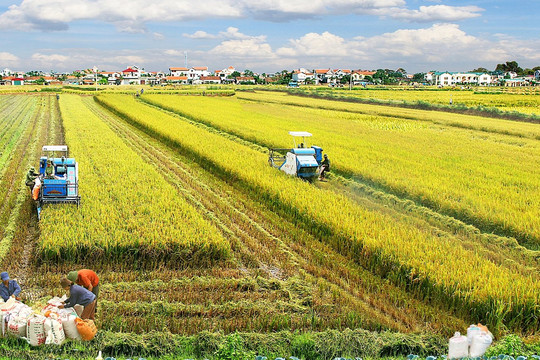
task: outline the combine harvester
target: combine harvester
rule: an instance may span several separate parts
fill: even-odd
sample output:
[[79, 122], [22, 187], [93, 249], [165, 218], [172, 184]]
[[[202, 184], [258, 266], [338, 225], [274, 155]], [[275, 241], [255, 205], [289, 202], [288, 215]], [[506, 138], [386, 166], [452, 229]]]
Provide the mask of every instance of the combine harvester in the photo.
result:
[[[302, 131], [302, 132], [289, 131], [289, 134], [293, 136], [294, 147], [285, 149], [269, 149], [269, 159], [268, 161], [271, 166], [283, 171], [287, 174], [299, 177], [307, 180], [311, 180], [319, 175], [322, 158], [322, 148], [317, 146], [306, 147], [306, 138], [312, 137], [311, 133]], [[297, 142], [298, 138], [302, 138], [301, 142]], [[282, 154], [286, 152], [286, 156]]]
[[[80, 197], [78, 193], [78, 164], [74, 158], [68, 158], [68, 147], [65, 145], [50, 145], [42, 147], [42, 154], [39, 164], [39, 173], [40, 185], [38, 190], [34, 189], [34, 199], [37, 203], [37, 207], [38, 219], [40, 219], [41, 210], [45, 204], [51, 203], [55, 204], [62, 203], [72, 203], [80, 206]], [[53, 168], [52, 174], [48, 176], [46, 171], [49, 160]], [[53, 157], [57, 153], [62, 153], [62, 157]]]

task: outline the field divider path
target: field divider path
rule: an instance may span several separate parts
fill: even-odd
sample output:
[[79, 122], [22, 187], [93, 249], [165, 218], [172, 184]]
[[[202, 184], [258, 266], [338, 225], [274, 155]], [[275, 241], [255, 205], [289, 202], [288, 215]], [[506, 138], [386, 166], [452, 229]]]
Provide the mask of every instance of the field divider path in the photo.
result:
[[[158, 169], [163, 169], [166, 177], [173, 177], [173, 182], [181, 182], [184, 190], [192, 193], [207, 204], [202, 205], [221, 208], [225, 205], [230, 209], [225, 210], [224, 215], [230, 214], [231, 210], [238, 215], [231, 218], [232, 221], [247, 222], [256, 232], [251, 231], [247, 236], [255, 236], [252, 240], [248, 239], [247, 245], [254, 258], [260, 259], [262, 249], [271, 245], [272, 249], [263, 251], [277, 257], [273, 260], [281, 259], [276, 263], [262, 263], [261, 268], [272, 273], [286, 265], [285, 273], [290, 273], [291, 269], [300, 268], [302, 273], [312, 282], [316, 282], [316, 278], [324, 278], [327, 286], [341, 290], [342, 296], [366, 313], [377, 318], [387, 328], [399, 329], [403, 331], [407, 329], [418, 329], [417, 324], [409, 318], [411, 314], [404, 315], [391, 311], [390, 307], [373, 300], [369, 293], [372, 289], [366, 293], [352, 289], [346, 279], [332, 279], [328, 271], [330, 267], [342, 267], [337, 264], [346, 264], [345, 268], [334, 270], [344, 273], [347, 266], [352, 267], [350, 261], [338, 255], [321, 243], [316, 242], [317, 245], [302, 246], [289, 240], [289, 246], [283, 242], [290, 237], [270, 233], [261, 222], [268, 223], [269, 219], [263, 215], [254, 216], [253, 207], [243, 204], [238, 207], [238, 201], [230, 204], [231, 196], [223, 196], [217, 190], [205, 185], [198, 179], [194, 179], [190, 172], [183, 168], [181, 163], [174, 159], [174, 151], [166, 150], [163, 145], [156, 149], [156, 141], [145, 134], [144, 138], [135, 134], [139, 130], [104, 113], [101, 108], [94, 112], [105, 121], [137, 152], [141, 152], [144, 148], [148, 148], [143, 157], [149, 159], [151, 164], [159, 164]], [[313, 251], [318, 258], [324, 253], [332, 255], [320, 269], [306, 261], [314, 256]], [[436, 311], [425, 311], [428, 317], [444, 310], [440, 309]], [[450, 315], [446, 313], [445, 321], [456, 322]], [[410, 298], [409, 302], [414, 303], [420, 308], [425, 306]], [[86, 100], [87, 106], [94, 111], [96, 106]], [[214, 202], [208, 204], [208, 199], [216, 198]], [[360, 270], [363, 277], [367, 276], [364, 270]], [[273, 221], [284, 222], [282, 218]], [[278, 231], [274, 226], [272, 232]], [[196, 183], [195, 188], [189, 186]], [[222, 217], [219, 213], [215, 216]], [[212, 212], [216, 210], [206, 210]]]

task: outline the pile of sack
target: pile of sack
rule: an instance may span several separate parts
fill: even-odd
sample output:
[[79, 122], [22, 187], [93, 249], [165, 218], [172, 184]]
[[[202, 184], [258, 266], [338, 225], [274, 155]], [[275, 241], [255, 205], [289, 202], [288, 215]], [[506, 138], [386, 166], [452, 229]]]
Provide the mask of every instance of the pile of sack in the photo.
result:
[[493, 341], [493, 336], [486, 326], [480, 324], [474, 325], [470, 325], [467, 331], [467, 336], [463, 336], [457, 331], [449, 341], [449, 348], [448, 359], [477, 358], [482, 357]]
[[39, 311], [35, 311], [27, 305], [11, 297], [7, 302], [0, 302], [0, 336], [4, 337], [8, 336], [25, 339], [30, 345], [35, 346], [46, 344], [54, 344], [59, 345], [63, 343], [66, 338], [77, 340], [84, 340], [88, 341], [93, 339], [97, 332], [97, 328], [92, 320], [82, 320], [72, 308], [68, 309], [58, 309], [64, 299], [58, 298], [53, 298]]

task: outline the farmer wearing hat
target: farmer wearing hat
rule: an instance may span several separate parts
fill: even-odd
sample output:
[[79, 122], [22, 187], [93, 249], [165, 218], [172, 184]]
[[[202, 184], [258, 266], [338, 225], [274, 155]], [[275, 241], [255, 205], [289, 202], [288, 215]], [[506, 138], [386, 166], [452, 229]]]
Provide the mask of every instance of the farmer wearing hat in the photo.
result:
[[36, 179], [39, 175], [40, 174], [35, 172], [35, 169], [32, 165], [29, 170], [26, 176], [26, 180], [25, 184], [30, 188], [30, 192], [34, 188]]
[[47, 160], [47, 164], [45, 170], [45, 177], [48, 179], [54, 179], [54, 167], [53, 160], [54, 159], [50, 158]]
[[78, 271], [72, 271], [68, 273], [67, 278], [69, 280], [76, 284], [81, 286], [92, 292], [96, 298], [96, 306], [97, 304], [97, 300], [99, 293], [99, 278], [97, 274], [93, 271], [88, 269], [83, 269]]
[[0, 275], [1, 282], [0, 285], [0, 295], [4, 301], [8, 301], [10, 297], [20, 300], [19, 294], [21, 293], [21, 289], [16, 280], [10, 280], [9, 276], [7, 272], [2, 272]]
[[81, 319], [89, 319], [94, 320], [95, 310], [96, 300], [95, 302], [96, 297], [94, 294], [83, 287], [75, 284], [67, 278], [62, 278], [60, 282], [61, 287], [65, 290], [69, 292], [69, 298], [65, 301], [63, 305], [60, 305], [59, 308], [69, 308], [75, 305], [82, 305], [84, 308], [81, 315], [80, 314]]

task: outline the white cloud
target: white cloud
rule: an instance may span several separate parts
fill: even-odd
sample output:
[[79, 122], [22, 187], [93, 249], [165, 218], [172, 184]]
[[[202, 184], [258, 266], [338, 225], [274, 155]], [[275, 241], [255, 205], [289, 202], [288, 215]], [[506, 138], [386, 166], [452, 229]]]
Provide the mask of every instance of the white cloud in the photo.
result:
[[291, 47], [284, 47], [277, 50], [277, 55], [287, 56], [287, 57], [300, 55], [338, 57], [347, 56], [352, 51], [350, 44], [347, 43], [344, 38], [332, 34], [328, 32], [325, 32], [321, 34], [313, 33], [309, 33], [298, 39], [293, 39], [289, 40]]
[[267, 60], [275, 58], [271, 46], [262, 39], [258, 38], [250, 38], [252, 39], [232, 40], [226, 40], [208, 52], [212, 55], [227, 59], [241, 59], [245, 60], [252, 59], [262, 59]]
[[163, 40], [165, 37], [162, 33], [154, 32], [153, 31], [152, 35], [155, 40]]
[[184, 33], [183, 36], [187, 38], [196, 39], [213, 39], [217, 37], [204, 31], [199, 30], [192, 34], [190, 34]]
[[297, 39], [291, 39], [287, 45], [276, 50], [276, 55], [281, 59], [295, 59], [297, 64], [310, 68], [323, 67], [382, 68], [410, 67], [412, 71], [426, 71], [431, 69], [450, 70], [467, 70], [480, 66], [488, 66], [509, 60], [536, 62], [540, 61], [540, 41], [519, 41], [513, 38], [503, 37], [491, 40], [470, 35], [465, 32], [456, 24], [442, 23], [419, 29], [403, 29], [370, 37], [357, 36], [351, 39], [345, 39], [328, 32], [318, 33], [309, 33]]
[[254, 37], [239, 32], [239, 29], [234, 27], [228, 27], [226, 31], [219, 32], [219, 36], [222, 37], [232, 39], [249, 39]]
[[1, 64], [10, 66], [13, 65], [17, 65], [19, 58], [16, 56], [10, 53], [6, 52], [0, 52], [0, 62]]
[[164, 51], [165, 56], [166, 55], [175, 56], [183, 56], [184, 54], [184, 52], [182, 51], [172, 49], [168, 49]]
[[389, 12], [389, 16], [393, 18], [413, 22], [426, 22], [441, 21], [446, 22], [457, 21], [481, 16], [483, 9], [476, 6], [468, 6], [458, 7], [443, 5], [435, 5], [431, 6], [420, 6], [419, 10], [412, 10], [404, 8], [399, 8]]
[[69, 58], [70, 57], [64, 55], [58, 54], [48, 54], [34, 53], [31, 57], [32, 61], [41, 65], [48, 65], [49, 67], [53, 65], [57, 65], [60, 63], [65, 63]]
[[514, 60], [524, 67], [534, 67], [540, 62], [540, 40], [523, 40], [500, 34], [496, 36], [474, 36], [463, 31], [458, 24], [442, 23], [415, 29], [402, 29], [373, 36], [342, 37], [327, 31], [319, 33], [310, 32], [282, 43], [271, 43], [265, 35], [246, 35], [236, 28], [230, 28], [217, 34], [221, 41], [218, 45], [208, 45], [194, 50], [166, 48], [151, 51], [120, 49], [102, 50], [93, 48], [45, 50], [36, 51], [31, 58], [20, 60], [16, 55], [0, 51], [0, 63], [21, 68], [63, 71], [97, 66], [101, 69], [122, 70], [128, 65], [138, 65], [147, 69], [165, 71], [171, 66], [184, 66], [184, 50], [188, 51], [188, 66], [208, 66], [212, 69], [219, 69], [232, 65], [239, 69], [249, 69], [266, 72], [303, 67], [310, 69], [317, 68], [360, 68], [369, 69], [402, 67], [411, 72], [434, 70], [465, 71], [481, 66], [493, 70], [497, 63]]
[[[19, 5], [11, 5], [4, 13], [0, 14], [0, 28], [4, 29], [57, 31], [66, 30], [71, 22], [86, 20], [101, 21], [114, 24], [119, 31], [136, 33], [147, 32], [146, 24], [150, 22], [174, 22], [203, 19], [228, 18], [253, 18], [266, 21], [283, 22], [306, 18], [316, 18], [331, 15], [339, 15], [355, 13], [361, 15], [373, 15], [413, 21], [455, 21], [478, 16], [482, 9], [475, 6], [464, 6], [458, 7], [443, 5], [422, 6], [417, 10], [407, 9], [405, 0], [233, 0], [207, 0], [203, 1], [183, 0], [161, 0], [154, 2], [139, 0], [23, 0]], [[192, 36], [205, 35], [197, 32]]]

